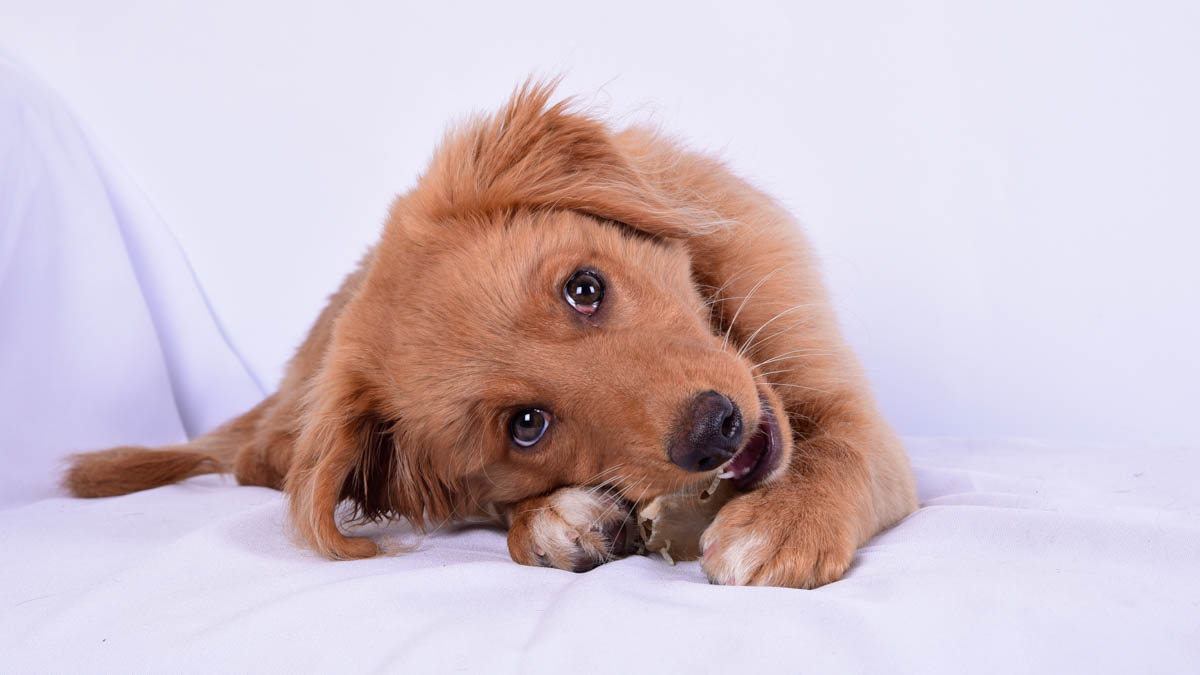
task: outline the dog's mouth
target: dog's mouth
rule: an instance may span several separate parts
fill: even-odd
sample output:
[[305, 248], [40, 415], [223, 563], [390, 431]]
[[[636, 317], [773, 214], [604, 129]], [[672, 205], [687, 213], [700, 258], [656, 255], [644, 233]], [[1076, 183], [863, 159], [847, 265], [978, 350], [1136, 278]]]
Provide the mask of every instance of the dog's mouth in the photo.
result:
[[720, 468], [719, 478], [731, 480], [736, 488], [741, 491], [749, 491], [761, 485], [779, 466], [782, 455], [782, 437], [778, 421], [774, 412], [768, 401], [760, 394], [760, 403], [761, 413], [758, 425], [750, 439], [743, 448]]

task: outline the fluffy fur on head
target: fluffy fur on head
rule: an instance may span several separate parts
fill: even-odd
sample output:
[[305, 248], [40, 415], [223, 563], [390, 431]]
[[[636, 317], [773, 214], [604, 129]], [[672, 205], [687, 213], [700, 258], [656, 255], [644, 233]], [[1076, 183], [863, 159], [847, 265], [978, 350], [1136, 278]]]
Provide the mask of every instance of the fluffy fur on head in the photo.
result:
[[[566, 102], [551, 102], [552, 86], [527, 84], [495, 115], [474, 119], [449, 133], [414, 189], [394, 202], [381, 239], [332, 297], [293, 360], [278, 391], [248, 413], [187, 446], [157, 450], [128, 449], [79, 457], [67, 477], [67, 487], [80, 496], [98, 496], [152, 487], [211, 469], [232, 469], [243, 483], [281, 488], [288, 494], [293, 524], [311, 546], [334, 559], [374, 555], [375, 543], [343, 534], [333, 515], [340, 502], [349, 502], [363, 519], [406, 518], [418, 525], [518, 506], [564, 486], [604, 484], [636, 502], [711, 480], [718, 469], [682, 463], [676, 453], [695, 436], [696, 402], [716, 391], [746, 428], [743, 450], [771, 431], [770, 465], [729, 508], [769, 497], [770, 505], [714, 523], [706, 565], [716, 571], [722, 548], [749, 550], [738, 538], [809, 552], [815, 560], [728, 566], [767, 583], [811, 585], [843, 571], [856, 545], [913, 508], [912, 480], [902, 449], [877, 412], [853, 357], [840, 338], [804, 239], [785, 212], [718, 163], [641, 127], [618, 132]], [[581, 269], [603, 281], [603, 301], [594, 312], [581, 312], [563, 297], [566, 280]], [[509, 424], [515, 411], [541, 409], [551, 421], [543, 437], [528, 449], [512, 441]]]

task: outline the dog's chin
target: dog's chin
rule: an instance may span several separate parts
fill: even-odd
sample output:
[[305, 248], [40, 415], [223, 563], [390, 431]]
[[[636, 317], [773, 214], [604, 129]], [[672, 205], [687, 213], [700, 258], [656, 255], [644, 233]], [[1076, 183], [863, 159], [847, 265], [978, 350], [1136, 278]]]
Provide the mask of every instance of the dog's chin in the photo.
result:
[[720, 478], [730, 480], [737, 489], [744, 492], [753, 490], [769, 482], [782, 473], [785, 464], [784, 460], [787, 454], [784, 438], [777, 415], [767, 396], [761, 391], [759, 395], [761, 413], [757, 426], [747, 443], [734, 456], [718, 469]]

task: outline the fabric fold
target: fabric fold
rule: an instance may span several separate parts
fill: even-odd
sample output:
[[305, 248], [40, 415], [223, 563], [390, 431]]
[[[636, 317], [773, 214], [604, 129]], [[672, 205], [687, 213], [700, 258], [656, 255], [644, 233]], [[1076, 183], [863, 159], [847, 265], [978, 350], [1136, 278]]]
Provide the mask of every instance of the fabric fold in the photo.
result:
[[0, 473], [0, 508], [54, 494], [62, 455], [124, 444], [155, 445], [180, 441], [203, 432], [252, 406], [263, 394], [220, 329], [175, 239], [138, 190], [77, 122], [65, 104], [12, 59], [0, 53], [0, 448], [7, 470]]

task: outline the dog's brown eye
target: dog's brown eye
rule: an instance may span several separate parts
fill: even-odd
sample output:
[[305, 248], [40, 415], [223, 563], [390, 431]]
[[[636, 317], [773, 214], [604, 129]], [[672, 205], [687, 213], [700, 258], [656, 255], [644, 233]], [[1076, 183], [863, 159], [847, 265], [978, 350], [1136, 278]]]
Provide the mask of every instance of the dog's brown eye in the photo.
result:
[[569, 304], [578, 311], [586, 315], [591, 315], [598, 309], [604, 295], [604, 288], [602, 280], [596, 273], [584, 270], [580, 270], [574, 273], [566, 283], [564, 287], [564, 295]]
[[511, 437], [516, 444], [522, 447], [531, 447], [541, 439], [549, 425], [550, 414], [542, 410], [534, 408], [519, 410], [510, 418], [509, 429]]

